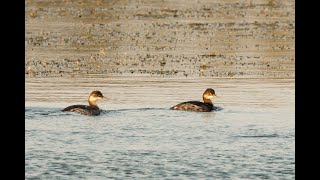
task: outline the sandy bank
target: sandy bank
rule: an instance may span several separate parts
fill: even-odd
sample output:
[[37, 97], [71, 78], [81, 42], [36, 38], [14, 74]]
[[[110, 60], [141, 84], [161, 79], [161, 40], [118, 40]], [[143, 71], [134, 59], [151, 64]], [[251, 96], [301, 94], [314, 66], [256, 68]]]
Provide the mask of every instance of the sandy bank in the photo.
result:
[[154, 1], [145, 0], [139, 1], [122, 0], [118, 1], [73, 1], [69, 0], [59, 1], [46, 1], [26, 0], [26, 34], [25, 43], [26, 50], [25, 69], [26, 77], [53, 76], [68, 76], [86, 74], [98, 74], [135, 75], [140, 74], [147, 75], [192, 76], [235, 77], [275, 77], [294, 78], [295, 4], [293, 0], [278, 1], [274, 0], [241, 1], [203, 0], [192, 1], [176, 0]]

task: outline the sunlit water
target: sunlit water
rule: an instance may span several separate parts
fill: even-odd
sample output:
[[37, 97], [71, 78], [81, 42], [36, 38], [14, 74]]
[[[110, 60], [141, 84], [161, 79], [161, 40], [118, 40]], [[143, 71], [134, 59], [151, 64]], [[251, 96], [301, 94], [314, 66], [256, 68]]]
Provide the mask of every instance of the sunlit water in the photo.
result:
[[[150, 179], [283, 179], [295, 179], [295, 164], [294, 79], [234, 79], [212, 78], [184, 78], [108, 77], [93, 76], [80, 78], [38, 78], [26, 79], [25, 137], [26, 141], [25, 156], [25, 169], [26, 179], [38, 178], [43, 179]], [[202, 92], [209, 87], [214, 88], [219, 98], [214, 100], [215, 105], [223, 108], [223, 110], [212, 112], [189, 112], [168, 110], [171, 106], [184, 101], [193, 100], [201, 100]], [[89, 93], [96, 89], [101, 91], [109, 99], [98, 102], [99, 107], [103, 110], [102, 115], [95, 117], [85, 116], [73, 113], [60, 112], [64, 107], [74, 104], [86, 104]]]

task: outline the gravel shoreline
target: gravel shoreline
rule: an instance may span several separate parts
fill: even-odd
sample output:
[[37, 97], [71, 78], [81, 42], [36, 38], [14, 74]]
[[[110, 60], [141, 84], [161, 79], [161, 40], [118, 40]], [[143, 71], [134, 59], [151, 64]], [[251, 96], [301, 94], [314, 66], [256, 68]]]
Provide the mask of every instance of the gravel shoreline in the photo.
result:
[[26, 30], [25, 43], [26, 54], [25, 63], [25, 71], [26, 77], [47, 77], [70, 76], [89, 74], [123, 75], [178, 76], [194, 77], [198, 76], [219, 77], [251, 77], [274, 78], [294, 78], [295, 58], [295, 4], [294, 0], [278, 1], [274, 0], [242, 1], [203, 0], [191, 1], [178, 0], [152, 1], [131, 1], [127, 0], [111, 1], [73, 1], [69, 0], [59, 1], [44, 1], [26, 0], [25, 17]]

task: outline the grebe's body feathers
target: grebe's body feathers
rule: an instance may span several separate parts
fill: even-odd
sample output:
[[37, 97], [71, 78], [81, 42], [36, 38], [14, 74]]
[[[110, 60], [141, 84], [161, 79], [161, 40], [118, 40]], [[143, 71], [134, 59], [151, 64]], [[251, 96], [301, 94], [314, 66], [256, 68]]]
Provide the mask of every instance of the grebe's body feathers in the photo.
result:
[[189, 102], [184, 102], [176, 105], [170, 108], [170, 109], [177, 110], [193, 111], [206, 112], [210, 111], [214, 109], [213, 106], [214, 108], [213, 104], [200, 102], [201, 101], [187, 101]]
[[96, 102], [97, 101], [103, 98], [105, 98], [104, 97], [100, 91], [93, 91], [90, 95], [88, 99], [89, 106], [87, 105], [75, 105], [69, 106], [63, 109], [62, 111], [75, 112], [85, 115], [90, 115], [95, 116], [99, 115], [101, 111], [97, 105]]
[[217, 109], [213, 104], [211, 100], [210, 99], [217, 97], [214, 90], [210, 88], [208, 88], [203, 94], [203, 101], [205, 102], [195, 101], [189, 101], [178, 104], [170, 108], [170, 109], [175, 110], [191, 111], [206, 112], [208, 112]]
[[96, 116], [100, 114], [100, 110], [99, 107], [95, 106], [79, 105], [73, 105], [68, 107], [67, 107], [62, 110], [63, 111], [75, 112], [85, 115], [92, 115]]

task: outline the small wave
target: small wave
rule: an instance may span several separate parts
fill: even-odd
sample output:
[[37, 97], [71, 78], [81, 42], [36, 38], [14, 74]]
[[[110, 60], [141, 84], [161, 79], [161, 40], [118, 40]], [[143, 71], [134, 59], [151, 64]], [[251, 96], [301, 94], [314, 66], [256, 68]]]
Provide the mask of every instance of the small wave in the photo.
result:
[[25, 115], [26, 117], [43, 116], [61, 116], [62, 114], [61, 109], [57, 108], [43, 108], [36, 107], [32, 108], [25, 108]]
[[213, 110], [215, 111], [219, 111], [225, 109], [223, 107], [215, 106]]
[[132, 111], [139, 111], [154, 110], [169, 110], [169, 108], [135, 108], [129, 109], [129, 108], [127, 109], [119, 109], [105, 110], [103, 108], [101, 112], [104, 113], [121, 112]]
[[268, 138], [279, 137], [279, 135], [277, 134], [271, 134], [267, 135], [239, 135], [234, 137], [245, 138]]

